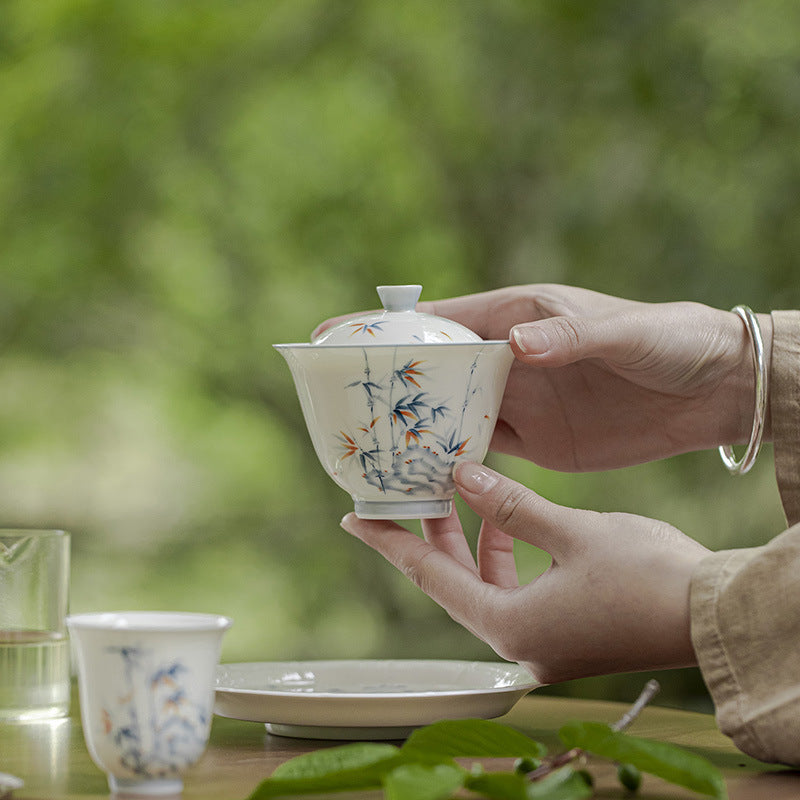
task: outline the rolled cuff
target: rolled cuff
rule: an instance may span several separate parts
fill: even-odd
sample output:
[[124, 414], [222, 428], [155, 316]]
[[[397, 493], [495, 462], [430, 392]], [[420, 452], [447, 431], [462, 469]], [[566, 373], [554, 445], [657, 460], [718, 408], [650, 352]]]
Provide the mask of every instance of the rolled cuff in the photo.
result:
[[800, 522], [800, 311], [772, 311], [773, 336], [770, 373], [770, 412], [776, 477], [786, 518], [790, 526]]
[[717, 722], [722, 732], [731, 737], [740, 750], [762, 761], [800, 765], [800, 615], [794, 612], [800, 605], [800, 528], [798, 524], [762, 547], [723, 551], [709, 555], [696, 568], [692, 578], [690, 601], [692, 639], [700, 668], [716, 708]]

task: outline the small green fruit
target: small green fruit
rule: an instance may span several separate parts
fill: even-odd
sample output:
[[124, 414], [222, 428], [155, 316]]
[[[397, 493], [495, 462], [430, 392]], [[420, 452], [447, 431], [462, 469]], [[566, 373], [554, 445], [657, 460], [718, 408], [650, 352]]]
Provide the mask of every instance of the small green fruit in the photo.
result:
[[523, 757], [517, 758], [514, 764], [514, 771], [520, 774], [526, 774], [535, 770], [541, 765], [541, 762], [537, 759], [530, 756], [525, 756]]
[[641, 784], [641, 774], [638, 768], [630, 764], [622, 764], [618, 766], [617, 775], [620, 782], [626, 789], [633, 793], [637, 792]]

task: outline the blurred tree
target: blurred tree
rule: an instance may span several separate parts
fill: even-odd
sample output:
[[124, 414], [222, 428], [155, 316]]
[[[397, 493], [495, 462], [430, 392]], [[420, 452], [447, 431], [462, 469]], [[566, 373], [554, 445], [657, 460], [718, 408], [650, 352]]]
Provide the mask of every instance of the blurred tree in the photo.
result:
[[[375, 283], [422, 282], [427, 299], [519, 282], [559, 281], [646, 300], [695, 299], [725, 308], [744, 300], [760, 310], [799, 304], [795, 259], [800, 243], [800, 152], [797, 147], [800, 9], [785, 0], [739, 0], [733, 4], [551, 0], [389, 5], [358, 0], [269, 0], [109, 3], [98, 0], [6, 0], [0, 7], [0, 504], [5, 524], [60, 524], [76, 533], [74, 607], [165, 606], [214, 609], [237, 617], [226, 651], [228, 659], [342, 655], [492, 655], [396, 574], [335, 528], [350, 502], [316, 464], [287, 371], [270, 344], [303, 338], [326, 315], [375, 305]], [[727, 482], [712, 453], [605, 475], [563, 476], [503, 458], [496, 464], [562, 503], [629, 510], [664, 517], [715, 548], [763, 541], [780, 529], [780, 512], [766, 457], [745, 489]], [[544, 566], [541, 554], [520, 554], [532, 574]], [[695, 673], [675, 691], [702, 692]]]

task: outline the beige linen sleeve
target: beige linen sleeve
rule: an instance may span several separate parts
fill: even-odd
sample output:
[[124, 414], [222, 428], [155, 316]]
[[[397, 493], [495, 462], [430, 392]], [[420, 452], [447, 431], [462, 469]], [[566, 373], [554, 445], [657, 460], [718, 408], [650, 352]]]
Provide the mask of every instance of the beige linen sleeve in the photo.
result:
[[762, 547], [723, 551], [708, 556], [698, 566], [692, 578], [690, 603], [692, 640], [703, 676], [715, 704], [719, 727], [743, 751], [763, 761], [800, 765], [800, 326], [800, 311], [773, 312], [773, 342], [770, 381], [770, 411], [777, 477], [786, 518], [792, 527]]
[[770, 382], [770, 409], [772, 437], [774, 443], [776, 476], [787, 521], [792, 526], [800, 521], [800, 311], [772, 312], [773, 328], [773, 340]]

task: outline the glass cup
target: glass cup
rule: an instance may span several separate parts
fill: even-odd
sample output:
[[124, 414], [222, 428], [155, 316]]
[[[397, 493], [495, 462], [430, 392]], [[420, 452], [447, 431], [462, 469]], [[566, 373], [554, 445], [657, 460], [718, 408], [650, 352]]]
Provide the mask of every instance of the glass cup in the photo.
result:
[[67, 620], [77, 664], [83, 733], [92, 761], [106, 773], [113, 794], [156, 796], [181, 793], [183, 772], [202, 757], [208, 740], [214, 700], [214, 678], [223, 635], [232, 623], [229, 618], [215, 615], [174, 612], [101, 612], [70, 616]]
[[65, 625], [68, 603], [70, 556], [70, 538], [68, 533], [58, 530], [0, 529], [0, 720], [30, 720], [65, 716], [69, 711], [70, 691], [69, 643]]

